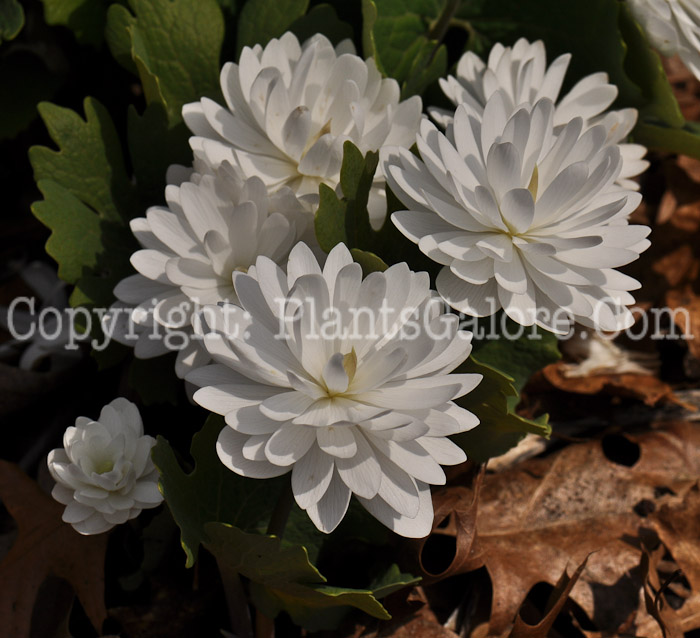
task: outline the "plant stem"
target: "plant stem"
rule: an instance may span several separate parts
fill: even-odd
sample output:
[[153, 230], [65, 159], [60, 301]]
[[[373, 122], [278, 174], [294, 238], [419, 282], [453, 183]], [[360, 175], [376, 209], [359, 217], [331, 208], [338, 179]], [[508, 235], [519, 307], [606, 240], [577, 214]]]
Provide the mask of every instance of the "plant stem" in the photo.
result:
[[256, 638], [274, 638], [275, 634], [274, 620], [269, 618], [261, 613], [259, 610], [256, 610], [256, 632], [255, 634]]
[[291, 478], [286, 483], [279, 496], [271, 516], [267, 529], [267, 535], [274, 535], [281, 539], [283, 535], [294, 500], [291, 484]]
[[452, 20], [460, 5], [461, 0], [448, 0], [442, 12], [434, 23], [432, 24], [427, 37], [432, 40], [436, 40], [438, 45], [445, 36]]
[[[280, 539], [282, 538], [294, 500], [291, 484], [291, 479], [288, 479], [282, 489], [270, 518], [267, 529], [267, 535], [273, 535]], [[267, 617], [258, 610], [256, 610], [256, 629], [255, 634], [256, 638], [274, 638], [275, 633], [274, 620]]]
[[244, 589], [238, 572], [230, 569], [225, 562], [217, 559], [217, 564], [222, 581], [232, 630], [238, 638], [253, 638], [254, 634], [248, 605], [247, 596]]

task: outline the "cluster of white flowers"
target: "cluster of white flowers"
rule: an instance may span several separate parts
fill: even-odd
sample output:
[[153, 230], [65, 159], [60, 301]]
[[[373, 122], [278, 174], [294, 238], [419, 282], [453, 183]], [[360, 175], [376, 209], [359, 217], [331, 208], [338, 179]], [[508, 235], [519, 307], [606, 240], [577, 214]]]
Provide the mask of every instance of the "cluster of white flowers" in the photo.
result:
[[696, 78], [700, 79], [700, 2], [696, 0], [628, 0], [628, 4], [633, 14], [644, 30], [650, 43], [661, 53], [666, 56], [678, 55]]
[[[290, 32], [262, 47], [244, 48], [238, 64], [225, 64], [220, 77], [225, 107], [205, 98], [182, 109], [192, 134], [193, 169], [172, 169], [164, 207], [154, 207], [130, 225], [142, 248], [131, 257], [137, 273], [118, 284], [110, 329], [144, 358], [162, 354], [169, 345], [151, 334], [183, 329], [196, 337], [179, 353], [176, 372], [198, 387], [193, 401], [226, 419], [216, 447], [220, 460], [234, 472], [257, 479], [290, 473], [295, 500], [321, 531], [331, 532], [343, 518], [353, 493], [368, 511], [395, 532], [413, 538], [428, 535], [434, 520], [429, 486], [445, 483], [442, 467], [465, 461], [465, 453], [447, 437], [476, 427], [478, 418], [454, 402], [479, 384], [480, 376], [453, 372], [471, 352], [471, 334], [458, 328], [458, 316], [443, 311], [439, 299], [472, 316], [490, 315], [501, 308], [517, 322], [565, 332], [572, 320], [612, 331], [628, 325], [635, 281], [614, 269], [635, 259], [648, 246], [646, 227], [628, 225], [628, 217], [641, 201], [633, 178], [645, 169], [644, 148], [625, 141], [636, 120], [635, 110], [607, 111], [618, 92], [601, 73], [582, 79], [564, 98], [558, 98], [570, 56], [561, 56], [548, 67], [542, 42], [495, 46], [486, 64], [469, 52], [441, 86], [457, 110], [428, 109], [444, 133], [423, 116], [420, 97], [400, 101], [398, 83], [381, 77], [373, 60], [361, 60], [347, 41], [334, 48], [321, 34], [302, 44]], [[82, 423], [49, 462], [58, 481], [56, 497], [68, 504], [66, 519], [84, 531], [99, 531], [158, 501], [150, 478], [152, 469], [141, 457], [147, 444], [116, 437], [112, 409], [103, 425]], [[364, 277], [343, 243], [325, 258], [314, 239], [314, 216], [320, 183], [338, 191], [343, 143], [349, 139], [363, 152], [381, 151], [368, 205], [371, 224], [379, 228], [386, 216], [386, 183], [408, 209], [392, 215], [394, 225], [442, 268], [433, 293], [427, 273], [414, 273], [404, 262]], [[116, 458], [134, 459], [129, 474]], [[420, 158], [408, 150], [415, 142]]]
[[453, 115], [432, 109], [433, 118], [447, 127], [444, 135], [424, 119], [417, 138], [420, 159], [403, 148], [382, 148], [382, 166], [390, 186], [408, 210], [393, 213], [393, 221], [402, 233], [417, 244], [426, 255], [443, 266], [437, 278], [437, 290], [452, 307], [474, 316], [488, 316], [501, 308], [515, 321], [524, 325], [538, 324], [556, 333], [567, 333], [573, 321], [610, 331], [628, 328], [634, 319], [626, 306], [635, 301], [628, 291], [640, 287], [637, 281], [613, 269], [635, 260], [648, 246], [648, 227], [628, 225], [628, 216], [642, 200], [628, 180], [645, 168], [642, 146], [619, 143], [635, 123], [637, 113], [630, 109], [602, 114], [617, 94], [603, 73], [584, 77], [561, 101], [556, 102], [569, 58], [561, 55], [546, 69], [543, 45], [520, 40], [512, 49], [496, 45], [486, 65], [470, 52], [464, 55], [457, 68], [458, 78], [450, 77], [441, 84], [447, 96], [458, 105]]
[[[295, 243], [300, 239], [313, 239], [313, 214], [309, 198], [297, 198], [287, 186], [270, 193], [259, 177], [245, 178], [238, 167], [224, 161], [215, 168], [196, 162], [201, 172], [193, 172], [185, 182], [169, 185], [165, 192], [168, 207], [154, 206], [148, 210], [145, 218], [131, 220], [131, 229], [143, 249], [132, 255], [131, 262], [138, 273], [121, 281], [113, 291], [119, 301], [105, 318], [107, 328], [120, 343], [134, 346], [137, 358], [149, 358], [161, 355], [173, 347], [167, 337], [168, 330], [191, 332], [191, 319], [196, 308], [206, 304], [237, 301], [232, 282], [233, 272], [246, 272], [260, 254], [277, 261], [284, 260]], [[190, 369], [208, 363], [208, 357], [196, 340], [186, 338], [178, 352], [175, 372], [182, 378]], [[164, 338], [152, 339], [154, 332]]]

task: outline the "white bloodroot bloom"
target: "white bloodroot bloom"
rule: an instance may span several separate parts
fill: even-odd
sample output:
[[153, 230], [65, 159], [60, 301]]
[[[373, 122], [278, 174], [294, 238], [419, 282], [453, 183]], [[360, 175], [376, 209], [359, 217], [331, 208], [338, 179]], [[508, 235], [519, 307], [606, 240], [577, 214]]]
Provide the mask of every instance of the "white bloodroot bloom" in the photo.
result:
[[635, 17], [642, 27], [650, 42], [662, 55], [669, 56], [679, 54], [684, 63], [699, 80], [700, 78], [700, 2], [696, 0], [628, 0], [627, 4]]
[[158, 473], [149, 455], [156, 439], [144, 434], [142, 422], [137, 406], [123, 398], [118, 398], [103, 407], [97, 422], [82, 416], [77, 418], [75, 426], [67, 428], [63, 438], [64, 448], [55, 449], [49, 453], [47, 461], [49, 470], [56, 482], [52, 492], [53, 498], [66, 506], [62, 520], [70, 524], [80, 533], [86, 535], [98, 534], [137, 516], [142, 510], [156, 507], [164, 500], [158, 488]]
[[344, 517], [352, 494], [380, 521], [400, 535], [420, 538], [430, 533], [433, 517], [430, 484], [445, 484], [442, 466], [464, 462], [465, 453], [446, 437], [476, 427], [478, 418], [452, 401], [476, 387], [482, 376], [473, 374], [448, 374], [470, 355], [472, 334], [458, 329], [458, 316], [443, 313], [444, 305], [430, 290], [428, 273], [413, 273], [404, 262], [362, 278], [362, 270], [342, 243], [332, 250], [322, 271], [308, 247], [300, 242], [290, 254], [286, 275], [273, 261], [260, 256], [253, 272], [236, 274], [235, 285], [241, 306], [207, 307], [201, 317], [206, 347], [217, 363], [190, 373], [186, 379], [200, 386], [193, 399], [206, 409], [225, 416], [226, 424], [216, 446], [221, 461], [232, 471], [251, 478], [271, 478], [291, 471], [291, 484], [296, 501], [322, 532], [330, 533]]
[[613, 269], [635, 260], [649, 245], [647, 226], [628, 225], [628, 215], [640, 204], [641, 196], [616, 184], [622, 162], [618, 146], [603, 145], [607, 133], [603, 125], [586, 129], [580, 116], [554, 132], [554, 105], [550, 99], [541, 99], [533, 106], [524, 105], [511, 115], [509, 95], [499, 90], [488, 101], [481, 119], [471, 115], [467, 107], [459, 106], [445, 136], [426, 120], [416, 141], [422, 160], [404, 149], [383, 149], [381, 163], [389, 184], [408, 210], [395, 212], [392, 219], [401, 232], [417, 244], [426, 255], [444, 266], [437, 277], [437, 290], [453, 308], [473, 316], [488, 316], [502, 307], [510, 318], [523, 325], [537, 324], [555, 332], [566, 333], [572, 320], [609, 331], [630, 327], [634, 316], [625, 306], [635, 301], [628, 291], [639, 287], [638, 281]]
[[[481, 118], [487, 101], [497, 91], [502, 91], [507, 98], [506, 107], [511, 115], [523, 103], [533, 104], [544, 97], [555, 103], [553, 122], [556, 129], [566, 126], [575, 117], [582, 117], [584, 131], [596, 125], [603, 125], [607, 133], [604, 143], [619, 146], [623, 162], [618, 181], [626, 188], [638, 189], [636, 182], [631, 179], [645, 171], [649, 163], [643, 159], [647, 148], [638, 144], [623, 143], [636, 124], [638, 112], [634, 108], [606, 111], [618, 95], [617, 87], [609, 83], [607, 74], [603, 72], [591, 74], [580, 80], [566, 95], [559, 99], [562, 85], [572, 54], [562, 54], [547, 67], [545, 46], [541, 40], [531, 43], [521, 37], [512, 48], [498, 43], [491, 49], [487, 63], [472, 52], [465, 52], [458, 63], [455, 76], [440, 79], [440, 85], [447, 98], [456, 106], [463, 104], [469, 113]], [[452, 120], [453, 112], [433, 107], [429, 112], [436, 122], [445, 128]]]
[[297, 198], [289, 188], [282, 188], [271, 195], [258, 177], [245, 178], [237, 168], [224, 161], [212, 174], [195, 173], [179, 185], [169, 185], [165, 191], [167, 207], [155, 206], [148, 209], [145, 218], [132, 219], [130, 228], [143, 248], [132, 255], [131, 262], [138, 273], [122, 280], [113, 291], [118, 300], [104, 323], [104, 330], [120, 342], [134, 346], [137, 358], [151, 358], [179, 348], [176, 369], [177, 376], [182, 377], [192, 368], [205, 363], [210, 359], [199, 343], [192, 339], [191, 318], [197, 306], [237, 300], [233, 285], [233, 272], [246, 271], [261, 254], [275, 261], [285, 261], [294, 243], [303, 238], [313, 238], [313, 216], [309, 198]]
[[[213, 166], [226, 159], [241, 166], [246, 175], [257, 175], [272, 189], [287, 185], [300, 195], [311, 194], [317, 196], [321, 182], [335, 189], [339, 183], [344, 141], [350, 140], [363, 154], [387, 144], [408, 147], [413, 144], [421, 116], [422, 103], [417, 95], [401, 102], [399, 85], [394, 79], [382, 78], [372, 58], [365, 60], [357, 56], [351, 41], [344, 41], [335, 48], [325, 36], [317, 34], [301, 45], [295, 35], [288, 32], [279, 39], [273, 39], [266, 46], [244, 47], [238, 64], [226, 63], [221, 72], [221, 88], [227, 107], [206, 98], [183, 107], [183, 116], [194, 136], [190, 142], [196, 156]], [[371, 223], [376, 227], [381, 225], [386, 215], [386, 203], [383, 178], [378, 170], [370, 196], [369, 206]]]

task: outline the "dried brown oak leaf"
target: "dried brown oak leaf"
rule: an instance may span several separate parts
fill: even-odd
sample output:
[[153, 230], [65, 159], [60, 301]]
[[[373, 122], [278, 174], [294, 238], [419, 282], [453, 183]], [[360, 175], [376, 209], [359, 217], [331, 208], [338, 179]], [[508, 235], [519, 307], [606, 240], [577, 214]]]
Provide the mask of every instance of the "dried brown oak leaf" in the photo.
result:
[[673, 390], [669, 385], [653, 375], [631, 374], [594, 374], [578, 377], [567, 377], [565, 373], [567, 363], [559, 361], [545, 367], [542, 371], [542, 375], [551, 385], [560, 390], [577, 394], [592, 395], [603, 392], [617, 396], [627, 396], [640, 400], [652, 407], [662, 400], [668, 400], [675, 401]]
[[62, 522], [61, 517], [64, 508], [41, 490], [39, 486], [14, 464], [0, 460], [0, 499], [18, 525], [18, 537], [0, 564], [0, 626], [13, 638], [29, 638], [32, 615], [37, 594], [43, 582], [51, 574], [64, 579], [72, 585], [87, 615], [98, 632], [107, 615], [104, 600], [104, 563], [108, 535], [81, 536], [69, 525]]
[[[528, 592], [541, 581], [555, 586], [562, 574], [582, 563], [590, 553], [586, 569], [571, 590], [570, 598], [578, 604], [599, 629], [613, 632], [638, 610], [643, 580], [641, 540], [669, 528], [669, 513], [677, 510], [682, 517], [685, 498], [700, 477], [700, 424], [672, 423], [661, 429], [633, 437], [615, 435], [604, 440], [571, 445], [543, 459], [530, 459], [511, 469], [484, 477], [476, 509], [476, 532], [463, 528], [473, 515], [474, 493], [463, 487], [448, 488], [434, 495], [437, 516], [432, 536], [467, 534], [467, 542], [456, 542], [463, 555], [456, 554], [451, 566], [440, 574], [442, 578], [486, 566], [493, 588], [489, 635], [501, 635], [511, 627]], [[446, 526], [438, 527], [447, 515], [442, 503], [455, 500], [455, 494], [460, 495]], [[665, 535], [671, 553], [682, 543], [670, 530]], [[429, 539], [418, 544], [418, 552], [424, 552]], [[648, 514], [655, 511], [664, 513], [658, 521]]]

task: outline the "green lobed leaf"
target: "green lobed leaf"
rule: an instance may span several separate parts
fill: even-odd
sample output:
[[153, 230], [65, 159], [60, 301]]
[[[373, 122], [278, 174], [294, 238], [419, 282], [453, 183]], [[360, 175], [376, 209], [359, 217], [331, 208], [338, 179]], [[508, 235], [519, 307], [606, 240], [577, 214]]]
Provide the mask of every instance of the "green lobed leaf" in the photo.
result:
[[326, 585], [326, 580], [310, 562], [306, 549], [299, 545], [285, 547], [279, 539], [273, 536], [246, 533], [235, 527], [220, 523], [208, 523], [205, 528], [208, 539], [205, 546], [227, 570], [241, 574], [251, 581], [250, 592], [256, 607], [266, 616], [274, 618], [282, 611], [286, 611], [295, 623], [311, 631], [334, 628], [347, 606], [356, 607], [377, 618], [390, 619], [389, 615], [370, 590], [358, 590]]
[[110, 52], [115, 60], [127, 70], [138, 76], [138, 69], [132, 58], [132, 54], [131, 35], [129, 30], [132, 25], [134, 19], [131, 13], [123, 5], [114, 3], [110, 5], [107, 11], [105, 30], [104, 36]]
[[[263, 480], [245, 478], [232, 472], [222, 464], [216, 453], [216, 443], [219, 433], [224, 425], [223, 418], [217, 415], [210, 415], [200, 433], [193, 435], [191, 453], [195, 463], [194, 471], [188, 473], [183, 470], [167, 440], [159, 436], [152, 453], [153, 460], [160, 473], [159, 487], [181, 531], [181, 543], [186, 555], [186, 566], [191, 567], [196, 560], [199, 547], [207, 538], [205, 525], [213, 521], [237, 526], [245, 531], [261, 531], [265, 529], [278, 496], [287, 477]], [[303, 543], [313, 557], [317, 555], [323, 538], [313, 525], [307, 515], [295, 505], [292, 509], [286, 532], [287, 538]]]
[[220, 63], [219, 58], [224, 35], [224, 24], [221, 9], [215, 0], [199, 0], [195, 3], [185, 0], [130, 0], [129, 5], [133, 13], [121, 5], [112, 5], [108, 10], [106, 34], [113, 56], [126, 65], [127, 33], [132, 61], [138, 70], [148, 105], [157, 101], [165, 108], [171, 127], [181, 121], [181, 109], [184, 104], [207, 96], [215, 99], [220, 97], [219, 79]]
[[404, 99], [413, 95], [422, 95], [426, 89], [440, 78], [445, 76], [447, 69], [447, 50], [445, 46], [440, 46], [436, 50], [432, 42], [426, 42], [415, 56], [406, 75], [406, 79], [403, 84], [400, 98]]
[[100, 103], [90, 98], [84, 100], [85, 120], [72, 110], [47, 103], [39, 104], [39, 110], [52, 138], [59, 147], [58, 152], [41, 146], [31, 147], [29, 154], [36, 180], [46, 199], [33, 205], [32, 209], [37, 218], [52, 230], [46, 249], [59, 263], [59, 276], [76, 286], [70, 300], [72, 305], [108, 306], [113, 300], [112, 290], [119, 280], [132, 272], [128, 258], [135, 248], [135, 242], [124, 221], [131, 218], [137, 208], [134, 188], [127, 176], [118, 137], [108, 113]]
[[451, 12], [455, 3], [451, 0], [363, 0], [363, 45], [365, 55], [374, 57], [380, 70], [385, 74], [396, 79], [400, 83], [402, 98], [422, 93], [427, 86], [446, 73], [447, 65], [447, 50], [439, 41], [445, 34], [440, 27], [445, 20], [445, 12]]
[[96, 47], [102, 43], [107, 11], [107, 3], [102, 0], [42, 0], [44, 7], [44, 18], [47, 24], [54, 26], [64, 26], [69, 28], [74, 34], [78, 42], [82, 44], [89, 44]]
[[[90, 305], [105, 307], [113, 300], [111, 291], [118, 281], [125, 275], [133, 239], [123, 226], [117, 223], [101, 219], [88, 207], [67, 189], [52, 180], [41, 180], [37, 184], [45, 199], [32, 204], [32, 212], [41, 222], [52, 230], [46, 245], [46, 252], [58, 262], [58, 277], [76, 286], [70, 298], [71, 306]], [[93, 335], [98, 339], [101, 333], [97, 332]]]
[[46, 251], [58, 264], [58, 274], [61, 279], [74, 285], [83, 274], [84, 268], [96, 268], [101, 243], [100, 218], [87, 206], [68, 190], [53, 180], [40, 180], [37, 184], [44, 198], [32, 205], [32, 212], [39, 220], [53, 231], [46, 244]]
[[130, 219], [136, 210], [135, 190], [125, 170], [120, 141], [109, 114], [105, 107], [93, 98], [85, 98], [84, 103], [85, 119], [70, 109], [45, 102], [38, 105], [39, 112], [53, 140], [59, 147], [57, 151], [41, 146], [35, 146], [29, 149], [29, 158], [33, 168], [36, 181], [52, 180], [69, 190], [84, 203], [93, 209], [102, 219], [120, 222]]
[[238, 21], [237, 56], [245, 46], [252, 47], [257, 44], [264, 46], [272, 39], [280, 37], [294, 22], [305, 14], [308, 8], [309, 0], [248, 0], [241, 10]]
[[327, 4], [321, 4], [316, 6], [307, 14], [295, 20], [287, 29], [294, 33], [298, 38], [300, 42], [303, 42], [317, 33], [322, 33], [335, 45], [346, 39], [353, 39], [353, 30], [350, 24], [340, 19], [334, 7]]
[[14, 39], [19, 33], [24, 26], [25, 18], [24, 11], [21, 5], [15, 0], [0, 0], [0, 43]]
[[405, 587], [417, 585], [421, 580], [421, 578], [408, 573], [402, 573], [397, 564], [391, 564], [383, 573], [372, 582], [371, 589], [376, 599], [381, 599]]
[[320, 201], [315, 220], [316, 237], [322, 249], [328, 252], [341, 241], [346, 244], [366, 274], [375, 270], [384, 270], [386, 265], [406, 261], [416, 270], [433, 268], [434, 264], [423, 255], [412, 242], [408, 241], [395, 227], [389, 218], [392, 211], [401, 205], [387, 188], [388, 213], [384, 224], [378, 231], [373, 229], [369, 221], [367, 203], [378, 161], [378, 153], [370, 151], [365, 157], [351, 142], [345, 141], [340, 180], [343, 197], [338, 197], [334, 190], [325, 185], [319, 186]]
[[548, 437], [551, 431], [546, 414], [536, 420], [526, 419], [516, 414], [513, 410], [519, 399], [519, 394], [513, 385], [513, 379], [494, 367], [485, 364], [471, 356], [468, 360], [457, 369], [461, 373], [477, 373], [483, 375], [481, 383], [468, 394], [456, 401], [461, 406], [474, 413], [480, 419], [480, 424], [472, 430], [451, 437], [467, 454], [470, 459], [479, 462], [484, 462], [490, 458], [504, 453], [516, 445], [528, 432]]

